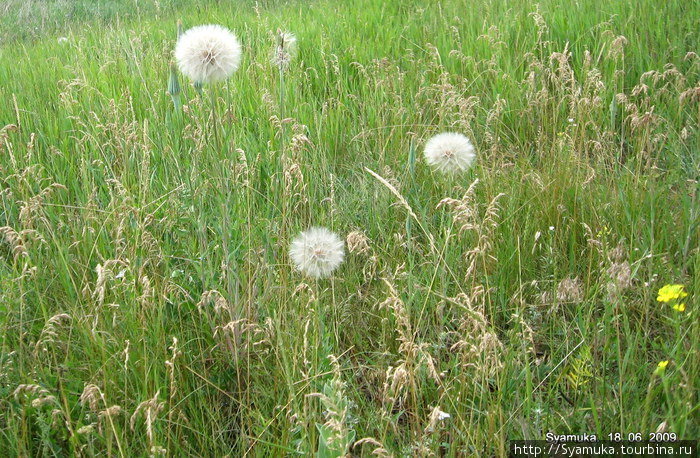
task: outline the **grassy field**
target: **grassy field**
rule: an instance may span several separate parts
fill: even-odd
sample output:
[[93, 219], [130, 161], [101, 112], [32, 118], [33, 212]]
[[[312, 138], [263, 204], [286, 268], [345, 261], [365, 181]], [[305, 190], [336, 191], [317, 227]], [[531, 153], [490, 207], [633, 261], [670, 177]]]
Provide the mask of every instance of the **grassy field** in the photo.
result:
[[[371, 456], [504, 456], [510, 439], [541, 439], [547, 434], [674, 433], [680, 440], [700, 437], [699, 201], [700, 5], [686, 0], [551, 1], [473, 0], [228, 2], [212, 1], [5, 1], [0, 6], [0, 456]], [[234, 30], [243, 44], [242, 67], [225, 83], [205, 88], [201, 98], [181, 74], [183, 110], [176, 110], [167, 90], [178, 19], [184, 26], [217, 23]], [[293, 269], [287, 252], [291, 239], [311, 225], [327, 226], [348, 240], [346, 260], [330, 279], [309, 280]], [[470, 136], [477, 149], [476, 165], [465, 174], [449, 177], [433, 172], [421, 158], [426, 139], [445, 130]], [[299, 51], [283, 75], [270, 62], [278, 28], [296, 34]], [[688, 296], [676, 301], [657, 301], [658, 290], [668, 284], [683, 284]]]

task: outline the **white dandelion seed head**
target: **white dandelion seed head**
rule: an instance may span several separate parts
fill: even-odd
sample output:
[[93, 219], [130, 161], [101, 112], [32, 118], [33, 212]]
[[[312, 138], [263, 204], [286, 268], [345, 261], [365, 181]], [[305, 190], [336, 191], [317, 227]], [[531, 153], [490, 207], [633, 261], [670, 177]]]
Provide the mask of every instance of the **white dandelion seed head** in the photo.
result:
[[217, 25], [204, 25], [191, 28], [182, 34], [178, 40], [175, 49], [175, 57], [181, 72], [194, 82], [204, 84], [225, 80], [237, 70], [241, 61], [242, 50], [241, 45], [236, 35], [224, 27]]
[[462, 134], [449, 132], [438, 134], [430, 138], [425, 145], [424, 156], [427, 163], [435, 169], [443, 173], [456, 173], [466, 171], [472, 164], [476, 156], [474, 147], [469, 139]]
[[283, 70], [287, 68], [296, 52], [296, 44], [297, 40], [296, 36], [291, 33], [278, 30], [276, 37], [276, 46], [272, 58], [272, 64]]
[[290, 52], [294, 52], [296, 49], [296, 45], [297, 39], [295, 35], [289, 32], [279, 31], [278, 34], [278, 46], [284, 47]]
[[289, 253], [296, 269], [313, 278], [324, 278], [330, 276], [334, 270], [340, 266], [344, 259], [344, 244], [341, 238], [335, 233], [323, 227], [312, 227], [298, 235], [291, 243]]

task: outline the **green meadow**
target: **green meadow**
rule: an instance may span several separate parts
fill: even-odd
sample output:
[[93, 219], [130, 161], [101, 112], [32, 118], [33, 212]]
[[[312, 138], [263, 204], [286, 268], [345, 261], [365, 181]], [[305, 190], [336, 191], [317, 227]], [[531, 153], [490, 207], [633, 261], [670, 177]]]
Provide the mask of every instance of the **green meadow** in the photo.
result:
[[[700, 436], [700, 246], [700, 55], [700, 5], [687, 0], [539, 0], [353, 1], [0, 0], [0, 457], [271, 456], [507, 456], [511, 439], [544, 439], [547, 433], [609, 435], [695, 439]], [[242, 45], [242, 65], [227, 81], [196, 89], [173, 63], [179, 20], [183, 28], [217, 23], [235, 32]], [[288, 250], [293, 237], [312, 226], [328, 227], [345, 241], [345, 260], [329, 278], [312, 279], [295, 269]], [[474, 165], [466, 172], [446, 176], [428, 166], [423, 156], [426, 140], [442, 131], [465, 134], [477, 149]], [[271, 62], [279, 31], [294, 33], [298, 49], [282, 72]]]

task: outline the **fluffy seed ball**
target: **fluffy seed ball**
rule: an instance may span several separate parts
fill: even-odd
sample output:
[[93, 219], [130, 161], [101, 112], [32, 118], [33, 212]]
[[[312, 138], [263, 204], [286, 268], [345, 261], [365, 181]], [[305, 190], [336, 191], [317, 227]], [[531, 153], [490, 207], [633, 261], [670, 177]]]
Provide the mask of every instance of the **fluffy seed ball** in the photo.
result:
[[467, 137], [458, 133], [441, 133], [430, 138], [426, 144], [424, 152], [425, 159], [428, 164], [435, 169], [443, 173], [456, 173], [466, 171], [472, 164], [475, 158], [475, 148]]
[[283, 70], [287, 68], [296, 52], [296, 44], [297, 40], [294, 34], [287, 32], [278, 31], [276, 39], [277, 43], [271, 61], [273, 65]]
[[289, 252], [296, 269], [313, 278], [324, 278], [330, 276], [335, 269], [340, 266], [344, 259], [344, 244], [340, 237], [335, 233], [325, 228], [319, 227], [312, 227], [306, 231], [302, 232], [292, 241]]
[[235, 34], [222, 26], [214, 25], [204, 25], [194, 27], [188, 30], [179, 38], [175, 48], [175, 57], [180, 71], [194, 82], [204, 84], [225, 80], [237, 70], [240, 64], [242, 51], [241, 46]]

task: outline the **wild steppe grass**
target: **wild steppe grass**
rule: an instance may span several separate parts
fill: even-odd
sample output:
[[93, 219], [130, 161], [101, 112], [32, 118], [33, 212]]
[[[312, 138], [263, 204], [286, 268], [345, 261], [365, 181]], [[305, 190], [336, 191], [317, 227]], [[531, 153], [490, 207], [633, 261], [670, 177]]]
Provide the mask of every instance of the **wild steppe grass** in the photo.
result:
[[[698, 213], [700, 76], [698, 3], [683, 0], [551, 1], [484, 0], [311, 2], [74, 2], [65, 16], [66, 2], [9, 2], [0, 4], [0, 248], [0, 456], [227, 456], [256, 455], [504, 456], [510, 439], [541, 439], [547, 434], [672, 433], [683, 439], [698, 439], [700, 360]], [[244, 46], [241, 68], [224, 83], [197, 92], [180, 74], [182, 110], [176, 110], [167, 90], [178, 19], [185, 28], [213, 22], [235, 31]], [[346, 239], [346, 259], [330, 279], [308, 279], [292, 268], [287, 249], [298, 232], [317, 225], [328, 227]], [[465, 174], [445, 176], [431, 170], [421, 158], [427, 138], [444, 130], [465, 133], [476, 146], [476, 164]], [[270, 63], [278, 29], [296, 34], [299, 51], [282, 74]], [[26, 14], [32, 3], [43, 13]]]

